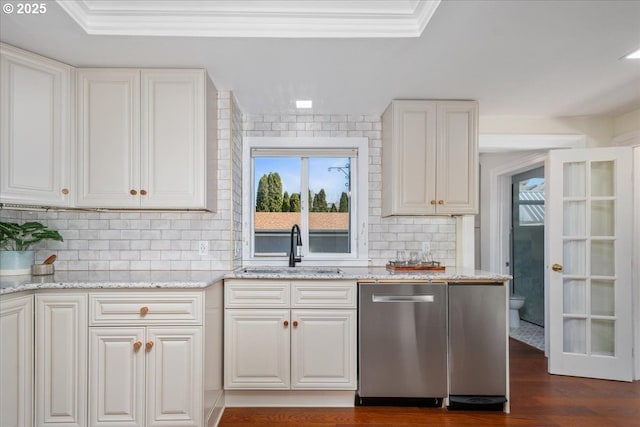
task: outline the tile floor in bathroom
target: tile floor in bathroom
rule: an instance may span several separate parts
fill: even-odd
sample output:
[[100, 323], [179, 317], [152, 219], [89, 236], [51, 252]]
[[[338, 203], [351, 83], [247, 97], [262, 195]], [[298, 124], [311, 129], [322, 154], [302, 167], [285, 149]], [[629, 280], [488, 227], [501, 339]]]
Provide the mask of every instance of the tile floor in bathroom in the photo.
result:
[[521, 320], [519, 328], [511, 328], [509, 332], [510, 337], [544, 351], [545, 341], [544, 332], [544, 328], [528, 322]]

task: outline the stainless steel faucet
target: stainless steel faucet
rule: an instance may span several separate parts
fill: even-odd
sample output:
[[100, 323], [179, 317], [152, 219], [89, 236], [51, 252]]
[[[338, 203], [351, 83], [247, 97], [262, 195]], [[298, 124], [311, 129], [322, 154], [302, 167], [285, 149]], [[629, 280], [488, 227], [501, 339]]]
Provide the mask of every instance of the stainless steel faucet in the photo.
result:
[[[297, 255], [298, 248], [302, 246], [302, 242], [300, 229], [298, 225], [294, 224], [291, 230], [290, 239], [289, 267], [295, 267], [296, 262], [301, 262], [301, 257]], [[295, 248], [294, 247], [294, 232], [297, 237], [296, 241]]]

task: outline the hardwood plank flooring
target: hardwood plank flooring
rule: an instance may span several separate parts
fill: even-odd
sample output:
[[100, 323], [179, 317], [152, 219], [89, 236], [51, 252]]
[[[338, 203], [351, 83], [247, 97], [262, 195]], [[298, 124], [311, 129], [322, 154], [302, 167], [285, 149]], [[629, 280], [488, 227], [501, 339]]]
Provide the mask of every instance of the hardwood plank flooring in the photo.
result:
[[468, 411], [453, 411], [437, 408], [359, 407], [349, 408], [226, 408], [219, 426], [224, 427], [263, 426], [336, 427], [361, 426], [381, 427], [398, 426], [509, 426], [562, 427], [568, 426], [585, 427], [640, 427], [640, 381], [630, 383], [551, 375], [547, 373], [547, 361], [543, 352], [535, 348], [511, 339], [510, 344], [510, 361], [511, 413]]

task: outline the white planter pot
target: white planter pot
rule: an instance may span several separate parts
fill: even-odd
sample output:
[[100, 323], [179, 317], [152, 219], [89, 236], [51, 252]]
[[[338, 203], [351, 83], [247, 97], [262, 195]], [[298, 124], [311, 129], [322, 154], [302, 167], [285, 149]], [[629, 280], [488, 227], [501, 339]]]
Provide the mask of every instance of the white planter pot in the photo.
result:
[[35, 257], [35, 251], [0, 251], [0, 276], [13, 275], [22, 275], [31, 273], [31, 267], [34, 263]]

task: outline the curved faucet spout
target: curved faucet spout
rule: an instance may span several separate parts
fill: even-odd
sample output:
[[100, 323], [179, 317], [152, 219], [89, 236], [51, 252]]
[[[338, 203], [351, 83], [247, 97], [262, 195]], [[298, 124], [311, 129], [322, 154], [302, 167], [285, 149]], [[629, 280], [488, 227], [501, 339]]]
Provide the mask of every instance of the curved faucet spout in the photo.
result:
[[[290, 244], [289, 263], [289, 267], [295, 267], [296, 262], [301, 262], [301, 256], [298, 256], [298, 248], [302, 246], [302, 242], [300, 229], [298, 224], [294, 224], [291, 230], [290, 237]], [[297, 237], [296, 236], [295, 246], [294, 244], [294, 233]]]

